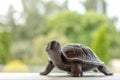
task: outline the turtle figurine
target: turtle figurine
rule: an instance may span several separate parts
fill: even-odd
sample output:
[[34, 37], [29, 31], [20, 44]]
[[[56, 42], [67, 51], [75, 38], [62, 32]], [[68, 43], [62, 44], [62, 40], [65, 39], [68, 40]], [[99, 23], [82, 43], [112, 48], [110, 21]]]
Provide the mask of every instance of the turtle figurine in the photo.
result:
[[60, 43], [54, 40], [52, 41], [50, 41], [47, 46], [46, 48], [46, 52], [47, 52], [50, 58], [49, 62], [46, 68], [43, 72], [39, 73], [42, 75], [46, 75], [50, 72], [51, 72], [54, 67], [56, 67], [61, 70], [68, 72], [70, 74], [72, 75], [70, 76], [76, 77], [83, 76], [83, 72], [86, 71], [87, 71], [91, 70], [96, 71], [97, 69], [104, 74], [110, 76], [108, 75], [113, 75], [113, 73], [109, 72], [106, 68], [104, 64], [104, 62], [100, 61], [100, 60], [90, 48], [82, 44], [80, 44], [72, 43], [64, 45], [61, 49]]

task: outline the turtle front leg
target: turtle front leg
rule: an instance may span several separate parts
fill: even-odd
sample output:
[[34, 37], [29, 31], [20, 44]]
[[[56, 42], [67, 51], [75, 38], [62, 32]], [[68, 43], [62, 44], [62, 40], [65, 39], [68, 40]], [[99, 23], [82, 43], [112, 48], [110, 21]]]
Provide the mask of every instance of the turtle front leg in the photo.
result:
[[110, 76], [108, 75], [113, 75], [113, 73], [109, 72], [104, 65], [103, 66], [99, 66], [98, 69], [100, 72], [105, 73], [103, 74]]
[[72, 77], [79, 77], [79, 73], [81, 77], [83, 76], [82, 67], [79, 63], [72, 63], [71, 65], [71, 69]]
[[54, 67], [55, 67], [52, 61], [49, 61], [48, 65], [47, 66], [43, 72], [40, 72], [40, 75], [46, 75], [50, 72], [51, 72]]

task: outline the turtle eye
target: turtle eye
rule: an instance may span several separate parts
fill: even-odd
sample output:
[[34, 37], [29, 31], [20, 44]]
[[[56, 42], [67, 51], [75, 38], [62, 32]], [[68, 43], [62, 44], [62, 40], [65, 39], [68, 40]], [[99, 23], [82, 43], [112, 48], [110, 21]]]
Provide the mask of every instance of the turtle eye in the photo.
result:
[[52, 46], [55, 42], [53, 41], [51, 42]]
[[57, 43], [58, 46], [61, 46], [59, 45], [61, 44]]
[[60, 48], [60, 44], [58, 43], [56, 43], [57, 47]]

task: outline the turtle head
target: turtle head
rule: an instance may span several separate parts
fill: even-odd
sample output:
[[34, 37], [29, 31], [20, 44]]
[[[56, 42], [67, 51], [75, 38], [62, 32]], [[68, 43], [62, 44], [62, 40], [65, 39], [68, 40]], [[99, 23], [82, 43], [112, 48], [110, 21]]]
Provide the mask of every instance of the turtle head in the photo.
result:
[[60, 42], [58, 42], [54, 40], [52, 41], [50, 41], [47, 46], [46, 49], [46, 53], [47, 51], [48, 55], [55, 66], [56, 64], [57, 67], [61, 67], [63, 65], [64, 67], [64, 64], [61, 57], [62, 52], [61, 51], [61, 47], [59, 43]]
[[59, 50], [60, 50], [60, 46], [61, 47], [59, 43], [60, 42], [55, 41], [54, 39], [53, 41], [51, 41], [47, 44], [46, 51], [52, 50], [56, 50], [54, 51]]
[[61, 55], [61, 50], [59, 42], [58, 42], [54, 40], [52, 41], [50, 41], [47, 46], [46, 48], [46, 52], [47, 52], [54, 65], [60, 65], [61, 62], [62, 64]]

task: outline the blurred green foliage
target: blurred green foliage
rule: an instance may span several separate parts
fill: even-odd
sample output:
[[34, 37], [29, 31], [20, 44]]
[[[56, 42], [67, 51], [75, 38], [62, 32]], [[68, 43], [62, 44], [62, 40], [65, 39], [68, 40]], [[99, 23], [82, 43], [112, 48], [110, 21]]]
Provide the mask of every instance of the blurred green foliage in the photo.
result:
[[[97, 12], [90, 11], [83, 15], [79, 14], [75, 12], [73, 12], [66, 10], [68, 11], [59, 12], [59, 13], [48, 18], [48, 23], [47, 27], [48, 31], [47, 30], [48, 34], [53, 31], [58, 31], [58, 33], [64, 33], [66, 37], [71, 41], [69, 42], [81, 43], [86, 44], [88, 46], [92, 46], [93, 48], [93, 49], [100, 58], [102, 60], [106, 62], [107, 63], [109, 59], [108, 57], [110, 57], [107, 55], [111, 55], [108, 52], [109, 49], [108, 44], [110, 40], [109, 39], [107, 34], [109, 34], [109, 32], [112, 32], [115, 26], [113, 28], [113, 25], [114, 25], [110, 19], [105, 16], [106, 15], [95, 13]], [[100, 27], [103, 23], [104, 26]], [[94, 33], [97, 31], [99, 33]], [[94, 37], [95, 37], [95, 39], [91, 38]], [[107, 24], [109, 23], [109, 25], [105, 25]], [[110, 26], [111, 24], [112, 26]], [[103, 56], [104, 54], [104, 58]], [[95, 35], [96, 34], [98, 35]], [[91, 44], [92, 43], [94, 44]]]
[[[31, 0], [27, 1], [25, 0], [21, 0], [23, 8], [23, 12], [19, 13], [21, 14], [20, 19], [22, 19], [24, 23], [19, 24], [14, 18], [15, 11], [13, 7], [11, 5], [9, 8], [7, 15], [7, 19], [6, 23], [1, 24], [4, 25], [11, 27], [7, 30], [10, 30], [10, 35], [9, 32], [2, 31], [0, 34], [0, 63], [6, 63], [10, 58], [13, 59], [18, 59], [23, 61], [24, 63], [29, 64], [39, 65], [43, 65], [47, 63], [48, 57], [45, 50], [47, 43], [52, 40], [56, 40], [60, 42], [61, 46], [67, 43], [81, 43], [93, 48], [93, 49], [98, 56], [99, 56], [101, 60], [105, 61], [106, 63], [108, 62], [110, 58], [120, 58], [119, 54], [120, 40], [119, 36], [120, 34], [119, 32], [117, 32], [114, 24], [114, 20], [113, 20], [109, 18], [104, 14], [97, 13], [95, 8], [92, 9], [94, 11], [90, 11], [91, 9], [89, 9], [86, 13], [82, 14], [72, 11], [69, 10], [67, 6], [67, 0], [63, 4], [59, 5], [55, 2], [57, 1], [49, 0], [51, 1], [37, 0]], [[89, 5], [90, 7], [94, 4], [90, 3]], [[105, 25], [103, 26], [100, 25]], [[8, 46], [5, 45], [7, 44]]]
[[109, 47], [109, 42], [106, 28], [104, 25], [101, 25], [99, 30], [98, 31], [97, 33], [96, 31], [96, 35], [95, 35], [91, 46], [93, 50], [94, 52], [95, 50], [95, 53], [99, 56], [100, 60], [104, 61], [106, 63], [110, 62], [109, 61], [109, 56], [107, 55], [109, 55], [108, 51]]
[[0, 64], [4, 64], [8, 62], [9, 61], [11, 56], [10, 52], [10, 48], [11, 42], [10, 32], [7, 31], [3, 29], [4, 30], [0, 30]]
[[[105, 16], [106, 15], [95, 13], [97, 12], [90, 11], [83, 15], [81, 14], [75, 13], [77, 12], [73, 12], [66, 10], [68, 11], [59, 12], [59, 13], [48, 18], [47, 29], [48, 29], [47, 31], [49, 34], [49, 31], [53, 31], [55, 30], [61, 33], [64, 33], [65, 34], [67, 38], [69, 38], [71, 42], [78, 42], [86, 44], [90, 46], [92, 39], [92, 33], [93, 33], [98, 29], [101, 24], [105, 24], [106, 25], [104, 26], [108, 27], [108, 29], [111, 33], [111, 29], [112, 31], [113, 29], [115, 26], [114, 27], [112, 26], [109, 26], [114, 24], [110, 21], [110, 19]], [[109, 22], [109, 25], [107, 25], [106, 24], [108, 24]], [[111, 28], [111, 27], [113, 27], [113, 28]]]

